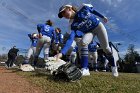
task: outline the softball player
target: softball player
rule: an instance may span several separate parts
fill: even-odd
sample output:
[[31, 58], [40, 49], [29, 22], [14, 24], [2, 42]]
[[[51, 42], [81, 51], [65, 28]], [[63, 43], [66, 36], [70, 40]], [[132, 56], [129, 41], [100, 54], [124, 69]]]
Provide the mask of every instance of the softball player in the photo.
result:
[[31, 34], [28, 34], [28, 38], [29, 37], [31, 41], [31, 45], [29, 49], [25, 60], [22, 64], [29, 64], [29, 60], [32, 54], [34, 57], [34, 55], [36, 51], [36, 47], [38, 39], [38, 35], [35, 33]]
[[63, 43], [63, 34], [61, 33], [61, 29], [60, 28], [56, 28], [55, 30], [56, 36], [54, 48], [55, 52], [56, 50], [58, 54], [59, 50], [61, 50], [61, 47]]
[[70, 48], [66, 54], [66, 55], [68, 59], [68, 61], [69, 61], [74, 64], [77, 64], [75, 63], [77, 56], [78, 46], [77, 46], [75, 41], [74, 40]]
[[91, 65], [93, 69], [93, 63], [95, 63], [95, 71], [98, 72], [98, 66], [97, 61], [98, 57], [97, 50], [98, 46], [96, 42], [94, 41], [92, 41], [88, 46], [89, 54], [89, 58], [94, 60], [91, 60], [94, 62], [91, 62]]
[[49, 50], [51, 43], [53, 37], [54, 41], [56, 39], [55, 35], [56, 37], [54, 27], [52, 26], [53, 24], [51, 20], [48, 20], [48, 22], [47, 20], [45, 24], [39, 24], [38, 23], [37, 28], [39, 35], [38, 43], [37, 43], [35, 56], [34, 63], [35, 67], [38, 60], [38, 57], [43, 47], [44, 47], [44, 60], [47, 60], [49, 56]]
[[108, 71], [107, 70], [108, 61], [104, 55], [103, 54], [104, 66], [104, 67], [102, 71], [104, 72]]
[[70, 47], [75, 37], [75, 33], [78, 31], [82, 31], [84, 34], [80, 43], [81, 43], [81, 54], [82, 72], [83, 76], [85, 76], [90, 75], [88, 67], [88, 44], [92, 41], [95, 36], [95, 34], [98, 38], [100, 42], [101, 46], [106, 53], [107, 54], [108, 54], [107, 58], [109, 61], [112, 67], [112, 75], [117, 77], [118, 75], [118, 73], [115, 61], [114, 60], [114, 56], [113, 58], [112, 52], [109, 46], [108, 39], [107, 31], [106, 30], [103, 24], [98, 20], [97, 19], [95, 15], [100, 16], [98, 17], [102, 18], [105, 23], [108, 21], [107, 17], [104, 16], [99, 13], [95, 10], [91, 4], [84, 4], [79, 10], [75, 10], [77, 9], [73, 6], [71, 5], [65, 5], [61, 7], [60, 7], [58, 16], [59, 18], [66, 17], [64, 18], [72, 20], [71, 29], [71, 33], [69, 39], [68, 38], [67, 42], [59, 54], [57, 54], [57, 58], [59, 58], [63, 56], [61, 55], [65, 55], [67, 51]]

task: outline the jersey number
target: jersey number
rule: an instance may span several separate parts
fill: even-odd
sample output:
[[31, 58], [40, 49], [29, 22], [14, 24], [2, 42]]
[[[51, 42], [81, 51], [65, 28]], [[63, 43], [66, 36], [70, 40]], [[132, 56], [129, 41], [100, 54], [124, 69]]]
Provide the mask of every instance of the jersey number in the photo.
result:
[[45, 31], [47, 31], [48, 32], [50, 28], [49, 26], [45, 26]]

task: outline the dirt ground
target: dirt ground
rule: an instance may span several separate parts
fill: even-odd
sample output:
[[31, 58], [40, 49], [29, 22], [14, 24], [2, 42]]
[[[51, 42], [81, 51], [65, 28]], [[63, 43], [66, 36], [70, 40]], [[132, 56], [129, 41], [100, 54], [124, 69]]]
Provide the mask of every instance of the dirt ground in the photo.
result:
[[0, 93], [44, 93], [44, 91], [42, 89], [31, 84], [23, 77], [18, 75], [14, 72], [11, 71], [13, 70], [8, 70], [4, 67], [0, 66]]

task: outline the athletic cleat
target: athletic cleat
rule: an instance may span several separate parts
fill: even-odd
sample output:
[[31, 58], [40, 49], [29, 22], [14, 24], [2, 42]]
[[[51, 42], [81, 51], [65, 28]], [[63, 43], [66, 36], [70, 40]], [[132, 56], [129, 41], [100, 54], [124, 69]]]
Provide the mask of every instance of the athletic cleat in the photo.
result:
[[119, 76], [118, 72], [117, 67], [111, 67], [112, 71], [112, 75], [115, 77], [118, 77]]
[[90, 74], [89, 69], [83, 68], [82, 69], [82, 76], [89, 76]]

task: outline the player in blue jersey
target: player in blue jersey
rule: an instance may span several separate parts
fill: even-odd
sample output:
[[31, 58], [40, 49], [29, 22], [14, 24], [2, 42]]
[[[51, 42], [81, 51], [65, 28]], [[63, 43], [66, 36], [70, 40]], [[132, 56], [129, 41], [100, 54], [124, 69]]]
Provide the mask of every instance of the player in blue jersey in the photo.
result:
[[38, 43], [37, 43], [35, 56], [34, 63], [35, 67], [38, 60], [38, 57], [42, 49], [43, 47], [44, 49], [44, 60], [47, 60], [49, 56], [49, 50], [51, 43], [52, 40], [53, 42], [52, 37], [55, 41], [56, 37], [55, 39], [56, 34], [55, 36], [55, 30], [53, 26], [53, 24], [51, 20], [47, 20], [45, 24], [39, 24], [38, 23], [37, 28], [39, 35]]
[[74, 40], [69, 50], [67, 51], [66, 56], [68, 59], [67, 61], [72, 63], [75, 64], [77, 63], [75, 63], [76, 61], [78, 49], [78, 46], [77, 46], [75, 41]]
[[78, 51], [78, 46], [76, 44], [74, 48], [73, 46], [73, 49], [70, 55], [70, 59], [71, 63], [76, 64], [77, 53]]
[[54, 44], [55, 42], [54, 46], [54, 50], [57, 52], [59, 52], [61, 49], [61, 47], [63, 43], [63, 37], [64, 37], [62, 33], [61, 34], [61, 29], [59, 28], [55, 28], [56, 38]]
[[63, 43], [63, 34], [61, 33], [61, 29], [60, 28], [56, 28], [55, 30], [56, 34], [56, 38], [55, 42], [56, 44]]
[[82, 72], [83, 76], [85, 76], [90, 75], [88, 67], [88, 44], [92, 41], [95, 36], [98, 38], [101, 45], [101, 46], [106, 53], [107, 54], [107, 58], [109, 61], [112, 67], [112, 75], [116, 77], [118, 76], [118, 71], [116, 66], [116, 62], [114, 60], [114, 56], [113, 58], [112, 52], [109, 46], [108, 39], [107, 31], [106, 30], [103, 24], [98, 20], [97, 20], [96, 16], [102, 18], [105, 23], [108, 21], [107, 17], [104, 16], [99, 13], [95, 10], [91, 4], [84, 4], [81, 8], [77, 10], [76, 8], [71, 5], [65, 5], [61, 7], [60, 6], [58, 17], [61, 18], [63, 17], [67, 19], [72, 20], [71, 23], [71, 33], [69, 39], [68, 38], [67, 42], [59, 54], [57, 54], [57, 58], [61, 58], [63, 54], [64, 55], [65, 55], [67, 51], [70, 47], [72, 43], [75, 38], [75, 33], [78, 31], [80, 31], [84, 33], [84, 36], [82, 37], [81, 44], [81, 54]]
[[31, 41], [31, 45], [29, 49], [25, 60], [22, 64], [29, 64], [29, 60], [32, 54], [34, 57], [34, 55], [36, 51], [36, 47], [38, 39], [38, 35], [35, 33], [31, 34], [28, 34], [28, 38], [29, 37]]
[[98, 65], [97, 61], [98, 57], [97, 50], [98, 46], [96, 42], [94, 41], [92, 41], [88, 46], [89, 54], [89, 58], [92, 59], [91, 65], [93, 69], [93, 63], [95, 63], [95, 71], [98, 72]]

